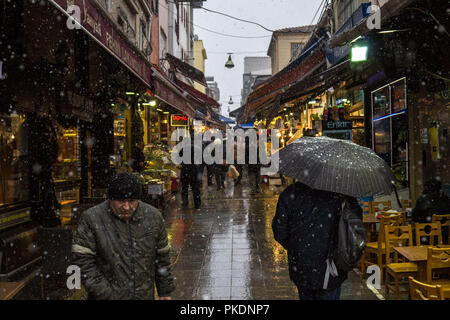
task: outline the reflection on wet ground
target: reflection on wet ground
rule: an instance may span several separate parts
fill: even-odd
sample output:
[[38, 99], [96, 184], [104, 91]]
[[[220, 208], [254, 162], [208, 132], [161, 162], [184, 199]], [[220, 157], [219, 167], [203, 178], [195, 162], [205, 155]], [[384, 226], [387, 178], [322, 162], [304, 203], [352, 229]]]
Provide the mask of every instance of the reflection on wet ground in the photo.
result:
[[[259, 300], [298, 299], [297, 289], [289, 279], [287, 256], [284, 249], [274, 240], [271, 225], [279, 193], [285, 187], [265, 186], [259, 194], [252, 194], [244, 175], [240, 185], [234, 187], [232, 179], [227, 180], [225, 190], [216, 190], [215, 186], [207, 187], [205, 178], [202, 191], [202, 207], [198, 211], [193, 208], [192, 197], [190, 193], [190, 206], [186, 209], [180, 209], [180, 194], [165, 213], [168, 233], [173, 252], [173, 273], [177, 290], [173, 294], [174, 299], [198, 300], [215, 299], [254, 299]], [[356, 273], [351, 272], [342, 289], [342, 299], [377, 299]]]

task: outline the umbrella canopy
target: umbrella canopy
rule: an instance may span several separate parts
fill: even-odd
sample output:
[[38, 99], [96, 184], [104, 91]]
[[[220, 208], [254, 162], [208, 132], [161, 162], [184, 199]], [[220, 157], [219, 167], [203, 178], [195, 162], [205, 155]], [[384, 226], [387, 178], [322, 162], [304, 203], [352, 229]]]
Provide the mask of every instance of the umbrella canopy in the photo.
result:
[[350, 141], [323, 137], [303, 137], [296, 140], [279, 151], [279, 171], [283, 174], [296, 179], [314, 189], [329, 191], [356, 197], [392, 194], [394, 177], [390, 168], [385, 161], [368, 148], [356, 144]]

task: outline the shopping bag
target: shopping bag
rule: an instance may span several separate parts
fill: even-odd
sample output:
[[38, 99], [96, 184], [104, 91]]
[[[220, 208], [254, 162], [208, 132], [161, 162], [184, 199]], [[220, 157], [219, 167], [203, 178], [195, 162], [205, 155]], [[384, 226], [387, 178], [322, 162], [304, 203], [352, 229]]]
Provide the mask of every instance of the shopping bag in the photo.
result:
[[234, 165], [230, 165], [229, 169], [229, 173], [231, 173], [231, 176], [235, 179], [239, 177], [239, 173], [235, 167]]

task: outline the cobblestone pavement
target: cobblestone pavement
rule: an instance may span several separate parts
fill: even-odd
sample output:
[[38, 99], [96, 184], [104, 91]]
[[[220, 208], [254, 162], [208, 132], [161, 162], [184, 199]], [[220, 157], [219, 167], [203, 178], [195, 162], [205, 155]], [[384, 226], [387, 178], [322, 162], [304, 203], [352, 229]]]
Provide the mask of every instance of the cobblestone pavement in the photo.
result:
[[[212, 299], [217, 300], [251, 299], [262, 300], [292, 300], [298, 299], [297, 289], [289, 279], [286, 251], [274, 240], [271, 225], [279, 193], [283, 188], [265, 185], [260, 193], [251, 194], [245, 176], [240, 185], [235, 186], [230, 178], [226, 181], [226, 189], [217, 191], [215, 186], [206, 186], [206, 178], [202, 190], [202, 206], [198, 211], [193, 208], [192, 197], [190, 193], [190, 206], [186, 209], [180, 209], [180, 195], [178, 194], [165, 213], [169, 240], [173, 249], [174, 275], [177, 289], [173, 294], [173, 299], [200, 300]], [[348, 280], [343, 284], [341, 299], [361, 300], [375, 300], [380, 299], [366, 285], [357, 272], [350, 272]]]

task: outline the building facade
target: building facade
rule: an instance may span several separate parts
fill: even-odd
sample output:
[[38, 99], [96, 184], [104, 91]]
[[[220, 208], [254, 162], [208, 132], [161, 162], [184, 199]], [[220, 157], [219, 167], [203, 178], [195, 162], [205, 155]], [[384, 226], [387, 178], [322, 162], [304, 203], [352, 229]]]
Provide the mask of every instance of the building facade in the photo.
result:
[[241, 93], [241, 105], [245, 104], [248, 96], [257, 79], [260, 81], [266, 78], [272, 74], [271, 69], [271, 57], [244, 57], [244, 66], [243, 83], [243, 87]]
[[277, 73], [290, 63], [290, 61], [301, 51], [311, 35], [314, 26], [304, 26], [300, 27], [286, 28], [274, 31], [273, 33], [267, 53], [267, 55], [271, 57], [272, 75]]

